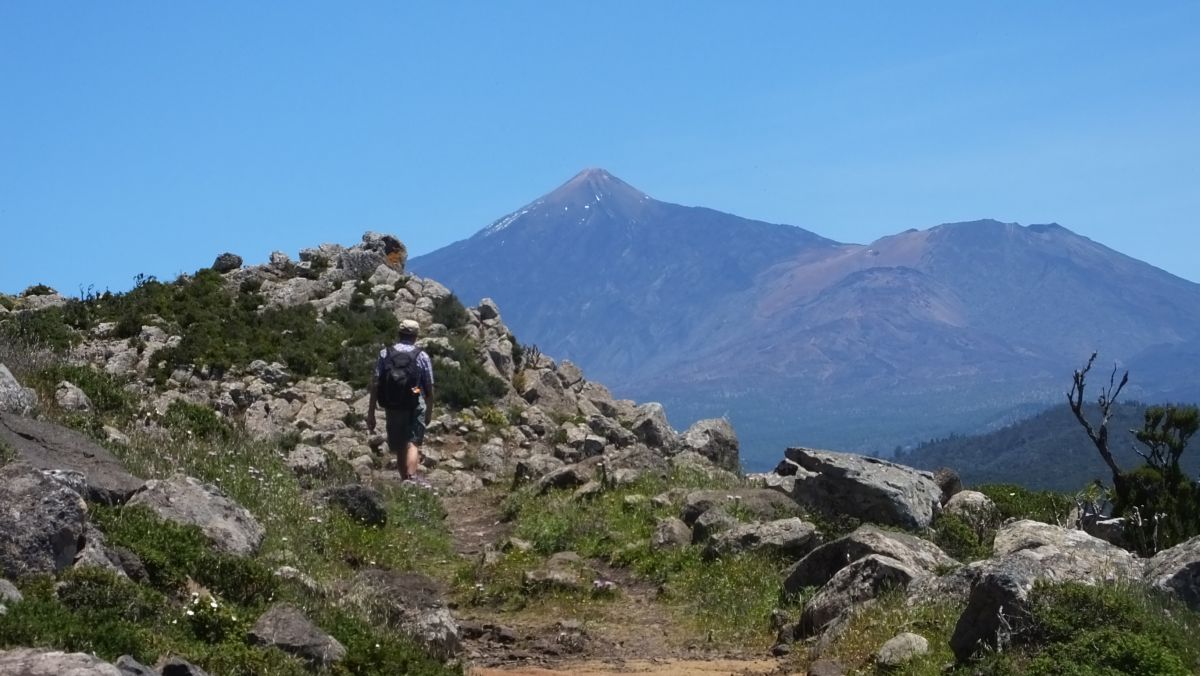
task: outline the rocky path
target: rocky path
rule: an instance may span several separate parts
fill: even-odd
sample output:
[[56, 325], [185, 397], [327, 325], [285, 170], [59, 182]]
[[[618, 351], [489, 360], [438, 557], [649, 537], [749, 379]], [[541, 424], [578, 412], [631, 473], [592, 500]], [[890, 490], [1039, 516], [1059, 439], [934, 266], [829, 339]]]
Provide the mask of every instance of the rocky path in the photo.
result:
[[[616, 600], [566, 605], [544, 605], [516, 612], [505, 612], [485, 607], [460, 607], [455, 612], [463, 628], [470, 676], [556, 676], [560, 674], [602, 675], [640, 673], [668, 676], [688, 674], [778, 674], [780, 662], [760, 656], [730, 653], [706, 646], [702, 637], [691, 636], [672, 619], [667, 608], [657, 601], [657, 587], [623, 570], [593, 560], [598, 575], [615, 583], [620, 591]], [[443, 499], [456, 552], [467, 559], [479, 558], [488, 544], [496, 544], [511, 532], [511, 526], [501, 521], [500, 497], [484, 492]]]

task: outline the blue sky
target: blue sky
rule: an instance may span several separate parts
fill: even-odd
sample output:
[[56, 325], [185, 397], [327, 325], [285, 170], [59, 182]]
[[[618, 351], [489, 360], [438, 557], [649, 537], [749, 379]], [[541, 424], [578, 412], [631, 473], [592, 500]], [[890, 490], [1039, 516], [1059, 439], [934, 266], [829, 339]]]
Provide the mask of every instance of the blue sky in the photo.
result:
[[1191, 280], [1200, 282], [1200, 39], [1200, 3], [1044, 2], [962, 3], [688, 2], [318, 3], [0, 2], [0, 291], [14, 292], [39, 281], [76, 294], [81, 287], [127, 289], [138, 272], [167, 278], [208, 265], [225, 249], [260, 263], [276, 248], [291, 253], [323, 241], [353, 243], [367, 229], [396, 233], [418, 255], [462, 238], [590, 166], [603, 166], [656, 198], [801, 226], [841, 241], [865, 242], [904, 229], [986, 217], [1026, 223], [1053, 221]]

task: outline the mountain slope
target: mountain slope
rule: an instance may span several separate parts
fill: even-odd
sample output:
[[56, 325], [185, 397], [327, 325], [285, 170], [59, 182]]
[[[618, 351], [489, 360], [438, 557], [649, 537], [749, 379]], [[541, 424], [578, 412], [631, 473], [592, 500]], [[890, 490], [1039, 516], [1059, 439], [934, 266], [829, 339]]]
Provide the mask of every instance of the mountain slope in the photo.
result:
[[605, 171], [590, 168], [552, 192], [502, 218], [469, 238], [408, 262], [415, 272], [440, 279], [469, 303], [489, 295], [503, 307], [515, 332], [536, 341], [545, 351], [569, 356], [603, 379], [623, 380], [703, 341], [696, 328], [717, 324], [731, 315], [728, 305], [737, 293], [751, 289], [760, 272], [781, 261], [836, 247], [836, 243], [799, 228], [747, 220], [705, 208], [685, 207], [654, 200]]
[[738, 425], [748, 466], [766, 466], [784, 445], [804, 444], [874, 452], [1011, 418], [1059, 400], [1072, 372], [1095, 349], [1107, 360], [1148, 364], [1148, 378], [1135, 375], [1132, 396], [1148, 399], [1192, 393], [1194, 382], [1154, 354], [1190, 354], [1200, 335], [1200, 286], [1128, 257], [1055, 224], [1027, 226], [984, 220], [902, 232], [865, 245], [836, 243], [799, 228], [751, 221], [713, 211], [658, 202], [602, 170], [587, 170], [548, 195], [504, 217], [471, 238], [412, 261], [414, 270], [443, 279], [468, 302], [490, 294], [506, 308], [506, 317], [523, 336], [605, 378], [623, 396], [664, 401], [680, 423], [726, 414]]

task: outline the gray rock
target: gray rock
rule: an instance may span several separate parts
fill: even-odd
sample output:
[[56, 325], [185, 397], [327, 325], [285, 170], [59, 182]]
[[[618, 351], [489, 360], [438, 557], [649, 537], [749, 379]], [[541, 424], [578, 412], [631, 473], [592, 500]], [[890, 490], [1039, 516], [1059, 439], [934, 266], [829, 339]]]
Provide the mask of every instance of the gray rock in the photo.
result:
[[338, 256], [337, 266], [346, 272], [350, 279], [365, 279], [374, 273], [379, 266], [387, 264], [387, 260], [383, 254], [379, 252], [350, 249]]
[[788, 448], [786, 456], [809, 474], [797, 474], [793, 497], [798, 501], [824, 511], [844, 514], [872, 522], [912, 529], [926, 529], [940, 509], [942, 492], [929, 473], [875, 458], [847, 453], [838, 453], [802, 448]]
[[69, 653], [27, 648], [18, 648], [10, 650], [0, 650], [0, 674], [15, 676], [123, 676], [116, 667], [93, 656], [82, 653]]
[[448, 471], [440, 468], [429, 472], [426, 477], [439, 494], [450, 496], [465, 495], [482, 489], [484, 484], [482, 479], [471, 471]]
[[844, 676], [845, 672], [845, 668], [838, 662], [826, 659], [819, 659], [814, 661], [810, 664], [807, 672], [807, 676]]
[[74, 564], [76, 568], [89, 567], [102, 568], [122, 577], [128, 576], [124, 569], [121, 556], [108, 546], [104, 534], [89, 523], [85, 527], [84, 535], [82, 539], [83, 545], [76, 557]]
[[801, 515], [801, 507], [789, 497], [768, 489], [742, 488], [727, 490], [708, 490], [692, 491], [686, 495], [681, 517], [685, 522], [691, 524], [704, 512], [717, 505], [737, 505], [738, 509], [746, 513], [753, 519], [759, 521], [766, 521]]
[[23, 597], [19, 590], [12, 583], [0, 577], [0, 615], [6, 614], [8, 605], [14, 605], [22, 601]]
[[819, 535], [815, 526], [796, 517], [762, 523], [742, 524], [726, 531], [718, 533], [710, 539], [704, 553], [705, 557], [711, 558], [752, 551], [761, 551], [794, 559], [802, 557], [812, 550], [819, 542]]
[[817, 547], [788, 570], [784, 585], [785, 593], [794, 594], [807, 587], [816, 587], [826, 584], [836, 573], [850, 563], [869, 555], [876, 554], [897, 560], [911, 568], [930, 573], [942, 568], [959, 564], [933, 543], [906, 533], [887, 531], [872, 525], [864, 525], [847, 535]]
[[257, 552], [265, 536], [265, 530], [249, 511], [228, 497], [217, 487], [203, 483], [195, 478], [177, 475], [167, 480], [153, 480], [146, 482], [145, 488], [130, 498], [128, 505], [142, 505], [154, 511], [160, 518], [180, 524], [198, 526], [217, 550], [239, 556], [248, 556]]
[[944, 505], [955, 495], [964, 489], [959, 475], [954, 469], [944, 467], [935, 470], [933, 477], [942, 492], [941, 503]]
[[739, 445], [735, 430], [726, 418], [699, 420], [689, 427], [679, 438], [681, 448], [699, 453], [718, 467], [736, 473], [740, 468]]
[[990, 528], [997, 526], [999, 521], [999, 512], [993, 501], [984, 494], [976, 491], [966, 490], [954, 494], [943, 506], [943, 512], [955, 516], [977, 529]]
[[558, 552], [550, 557], [542, 567], [527, 571], [524, 575], [524, 584], [529, 589], [539, 591], [563, 590], [568, 591], [580, 591], [585, 588], [586, 582], [583, 578], [588, 569], [582, 559], [574, 552]]
[[654, 532], [651, 537], [651, 546], [654, 550], [677, 548], [690, 544], [692, 537], [691, 529], [682, 520], [672, 517], [658, 519]]
[[23, 415], [29, 413], [37, 404], [37, 396], [33, 389], [23, 387], [4, 364], [0, 364], [0, 412], [8, 412]]
[[239, 269], [243, 263], [243, 259], [239, 256], [228, 251], [217, 256], [211, 267], [214, 271], [223, 274]]
[[926, 654], [929, 649], [928, 640], [922, 636], [909, 632], [904, 632], [887, 641], [878, 651], [876, 659], [877, 664], [889, 668], [895, 668], [907, 663], [916, 657]]
[[577, 488], [585, 484], [593, 478], [593, 469], [582, 465], [582, 462], [561, 467], [546, 474], [536, 482], [535, 489], [538, 494], [545, 494], [552, 490], [559, 490], [569, 488]]
[[318, 447], [307, 445], [298, 445], [287, 455], [285, 462], [294, 473], [300, 476], [312, 476], [317, 477], [324, 476], [328, 469], [328, 457], [324, 450]]
[[273, 251], [269, 257], [269, 264], [273, 266], [279, 267], [288, 265], [291, 261], [290, 257], [285, 252], [279, 251]]
[[84, 391], [69, 381], [63, 381], [58, 384], [55, 393], [55, 400], [58, 406], [65, 411], [78, 412], [88, 411], [93, 408], [93, 404]]
[[273, 606], [260, 616], [249, 633], [250, 640], [264, 646], [272, 646], [303, 659], [315, 668], [322, 668], [343, 660], [346, 655], [346, 648], [334, 638], [323, 631], [309, 620], [299, 609], [289, 604], [281, 603]]
[[496, 303], [490, 298], [483, 298], [479, 304], [477, 310], [480, 320], [485, 321], [495, 319], [500, 319], [500, 312]]
[[129, 655], [124, 655], [119, 657], [115, 664], [120, 673], [124, 676], [160, 676], [157, 671], [146, 666]]
[[811, 636], [820, 632], [836, 619], [855, 607], [872, 600], [888, 589], [906, 589], [910, 583], [922, 576], [924, 572], [889, 557], [872, 554], [855, 561], [839, 571], [805, 604], [800, 621], [802, 635]]
[[1147, 583], [1158, 589], [1176, 596], [1191, 608], [1200, 611], [1200, 535], [1185, 542], [1158, 553], [1147, 563], [1144, 577]]
[[378, 570], [367, 570], [361, 572], [343, 588], [338, 596], [340, 603], [358, 609], [374, 622], [395, 630], [412, 638], [436, 656], [449, 659], [462, 651], [461, 629], [440, 597], [440, 589], [436, 582], [420, 574]]
[[650, 402], [637, 407], [636, 414], [632, 421], [631, 430], [637, 438], [651, 448], [666, 449], [673, 449], [677, 442], [678, 433], [669, 425], [663, 406], [656, 402]]
[[524, 391], [519, 394], [528, 402], [537, 406], [543, 411], [570, 414], [576, 413], [575, 395], [564, 387], [556, 372], [549, 369], [542, 369], [530, 370], [526, 369], [526, 386]]
[[1026, 627], [1028, 619], [1028, 594], [1038, 580], [1092, 582], [1132, 579], [1141, 577], [1141, 564], [1128, 552], [1080, 531], [1070, 530], [1033, 521], [1025, 520], [1005, 524], [996, 535], [995, 558], [970, 564], [967, 569], [976, 577], [965, 609], [960, 616], [950, 641], [951, 648], [960, 660], [966, 660], [985, 645], [994, 647], [1006, 639], [1005, 632], [1019, 632]]
[[514, 487], [538, 480], [554, 471], [564, 467], [564, 463], [559, 459], [547, 454], [535, 454], [517, 462], [514, 473]]
[[1127, 519], [1123, 517], [1101, 518], [1090, 517], [1081, 519], [1080, 527], [1088, 534], [1101, 539], [1116, 546], [1124, 548], [1128, 546], [1126, 533]]
[[719, 533], [730, 530], [740, 525], [738, 519], [731, 515], [724, 507], [716, 506], [707, 510], [696, 519], [692, 526], [692, 544], [704, 544]]
[[359, 484], [347, 484], [342, 486], [326, 489], [322, 495], [328, 502], [341, 508], [351, 517], [368, 525], [383, 525], [387, 523], [388, 514], [387, 505], [382, 496], [378, 491]]
[[91, 501], [111, 505], [122, 504], [143, 485], [143, 481], [129, 473], [115, 456], [105, 449], [78, 432], [54, 423], [26, 418], [8, 413], [0, 413], [0, 440], [16, 451], [18, 457], [32, 466], [45, 470], [66, 470], [78, 472], [83, 475], [87, 487], [83, 497]]
[[78, 552], [86, 525], [86, 505], [78, 493], [47, 477], [40, 471], [23, 462], [15, 462], [0, 468], [0, 534], [0, 576], [15, 578], [41, 573], [56, 573], [72, 565]]

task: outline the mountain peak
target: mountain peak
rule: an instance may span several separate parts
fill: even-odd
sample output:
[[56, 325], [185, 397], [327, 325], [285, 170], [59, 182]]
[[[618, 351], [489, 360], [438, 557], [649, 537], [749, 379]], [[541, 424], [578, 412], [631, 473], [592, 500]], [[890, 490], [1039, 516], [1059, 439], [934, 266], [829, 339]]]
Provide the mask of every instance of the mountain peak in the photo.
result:
[[570, 202], [587, 203], [609, 199], [631, 199], [639, 201], [648, 198], [644, 193], [618, 178], [603, 168], [591, 167], [583, 170], [540, 200], [549, 203], [560, 204]]

